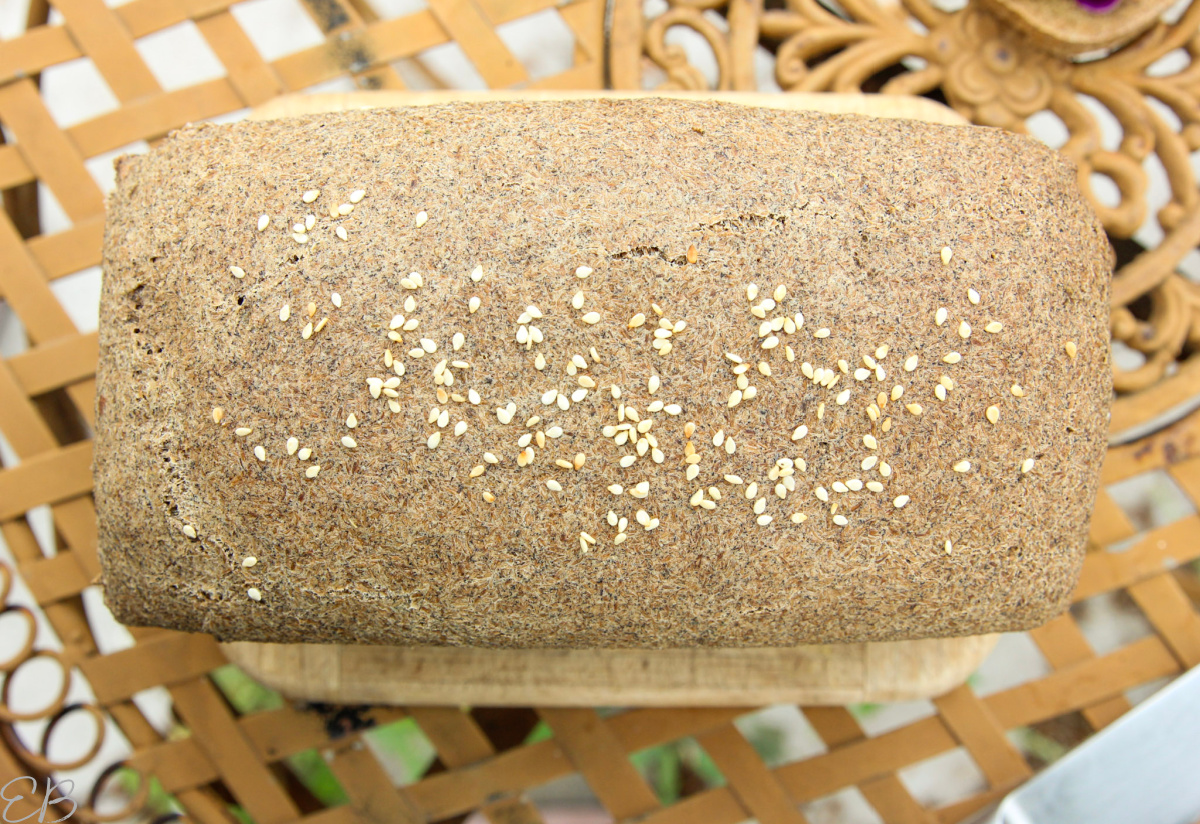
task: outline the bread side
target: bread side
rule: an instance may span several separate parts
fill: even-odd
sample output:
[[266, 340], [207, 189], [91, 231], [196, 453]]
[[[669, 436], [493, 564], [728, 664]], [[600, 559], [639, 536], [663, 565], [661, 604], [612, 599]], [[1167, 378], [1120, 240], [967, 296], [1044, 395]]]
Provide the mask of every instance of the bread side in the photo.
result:
[[185, 128], [145, 156], [121, 160], [106, 233], [95, 470], [106, 600], [120, 621], [210, 632], [223, 639], [510, 646], [756, 646], [910, 638], [1028, 628], [1063, 610], [1078, 573], [1105, 445], [1111, 388], [1106, 307], [1113, 255], [1066, 162], [1032, 140], [993, 130], [663, 100], [465, 104]]

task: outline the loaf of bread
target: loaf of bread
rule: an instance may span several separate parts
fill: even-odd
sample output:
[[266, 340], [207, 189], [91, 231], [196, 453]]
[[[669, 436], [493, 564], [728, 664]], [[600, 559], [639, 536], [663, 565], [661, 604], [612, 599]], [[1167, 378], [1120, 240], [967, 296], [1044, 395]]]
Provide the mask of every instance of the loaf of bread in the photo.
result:
[[1111, 391], [1107, 305], [1113, 253], [1066, 160], [1031, 139], [995, 130], [655, 99], [441, 105], [183, 128], [144, 156], [122, 158], [106, 231], [94, 481], [106, 602], [122, 622], [208, 632], [224, 640], [528, 647], [766, 646], [943, 636], [1029, 628], [1064, 610], [1080, 567], [1106, 439]]

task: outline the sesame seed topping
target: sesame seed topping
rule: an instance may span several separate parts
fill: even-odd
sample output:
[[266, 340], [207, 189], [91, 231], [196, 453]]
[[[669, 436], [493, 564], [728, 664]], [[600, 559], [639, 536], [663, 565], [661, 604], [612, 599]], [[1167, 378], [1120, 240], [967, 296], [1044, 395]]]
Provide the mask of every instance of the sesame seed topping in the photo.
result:
[[923, 411], [923, 407], [918, 403], [912, 403], [906, 405], [906, 409], [913, 415], [921, 415]]
[[938, 400], [945, 401], [947, 397], [946, 387], [940, 383], [934, 387], [934, 393]]
[[480, 476], [484, 473], [486, 468], [483, 464], [474, 466], [469, 474], [469, 478], [475, 478]]
[[597, 323], [602, 319], [598, 312], [593, 311], [587, 313], [582, 316], [581, 320], [589, 325], [593, 325]]
[[994, 405], [987, 407], [986, 414], [986, 418], [990, 423], [995, 424], [998, 422], [1000, 415], [1000, 411], [998, 407]]
[[262, 600], [262, 595], [259, 589], [252, 587], [247, 589], [247, 596], [252, 600], [258, 602]]
[[863, 436], [863, 442], [866, 447], [873, 450], [878, 447], [878, 443], [875, 437], [871, 434], [867, 434]]
[[807, 515], [801, 512], [794, 512], [790, 517], [791, 522], [796, 524], [801, 523], [807, 520]]
[[355, 439], [349, 436], [343, 436], [341, 439], [341, 443], [344, 447], [352, 449], [358, 447]]
[[850, 391], [851, 390], [847, 389], [840, 392], [836, 398], [836, 403], [839, 405], [845, 405], [848, 401], [850, 397]]
[[939, 376], [939, 384], [944, 387], [949, 391], [955, 389], [955, 384], [952, 378], [946, 375]]
[[849, 491], [848, 486], [844, 483], [840, 481], [834, 481], [831, 485], [834, 492], [845, 493]]
[[846, 485], [850, 491], [860, 491], [863, 487], [863, 482], [859, 479], [851, 479], [846, 482]]
[[1033, 467], [1035, 462], [1033, 458], [1027, 458], [1022, 462], [1021, 466], [1021, 470], [1022, 474], [1028, 473]]
[[338, 238], [344, 241], [348, 241], [348, 232], [344, 226], [338, 225], [335, 229], [335, 233]]
[[414, 222], [416, 227], [419, 228], [425, 225], [428, 220], [428, 215], [426, 211], [422, 210], [416, 214]]
[[314, 329], [312, 333], [319, 333], [328, 323], [328, 317], [323, 317], [321, 321], [320, 320]]
[[258, 219], [257, 224], [257, 230], [260, 232], [264, 231], [269, 225], [270, 221], [270, 217], [266, 214], [262, 214]]
[[455, 436], [461, 436], [467, 431], [468, 427], [468, 423], [464, 421], [460, 421], [455, 424], [454, 431]]
[[971, 334], [971, 327], [965, 320], [960, 322], [958, 329], [959, 336], [963, 339], [968, 339]]
[[244, 278], [246, 273], [241, 267], [234, 265], [230, 267], [230, 271], [233, 276], [238, 279]]
[[765, 526], [771, 523], [774, 517], [768, 514], [764, 514], [759, 516], [756, 520], [757, 524], [761, 526]]
[[971, 468], [971, 463], [965, 459], [954, 464], [953, 467], [954, 471], [961, 473], [968, 472]]
[[265, 462], [267, 458], [266, 454], [265, 449], [262, 445], [254, 446], [253, 452], [256, 458], [261, 462]]
[[436, 431], [430, 435], [427, 440], [427, 447], [432, 450], [437, 448], [441, 441], [441, 431]]
[[245, 568], [249, 568], [255, 566], [257, 563], [257, 558], [254, 556], [247, 556], [242, 560], [241, 565]]
[[252, 429], [248, 427], [239, 427], [235, 429], [235, 435], [242, 437], [248, 436], [252, 431]]
[[861, 462], [861, 467], [864, 471], [872, 469], [877, 464], [879, 460], [877, 456], [869, 456]]
[[814, 337], [819, 339], [828, 338], [831, 334], [831, 330], [827, 328], [818, 328], [814, 333]]
[[910, 501], [910, 497], [907, 495], [900, 495], [894, 499], [893, 503], [894, 507], [898, 509], [904, 507]]
[[311, 448], [305, 447], [299, 450], [297, 454], [298, 460], [302, 461], [306, 461], [311, 457], [312, 453]]
[[841, 526], [845, 526], [849, 523], [846, 517], [842, 515], [833, 515], [833, 522], [837, 525]]
[[808, 427], [805, 425], [801, 425], [795, 429], [791, 437], [794, 442], [802, 439], [808, 434]]
[[879, 471], [881, 476], [886, 477], [890, 477], [892, 473], [892, 469], [890, 465], [884, 461], [879, 464]]
[[899, 399], [903, 396], [904, 392], [904, 386], [897, 384], [892, 389], [890, 393], [890, 399], [894, 401]]
[[876, 493], [881, 492], [884, 490], [883, 484], [877, 481], [868, 481], [865, 485], [868, 490]]
[[304, 192], [302, 196], [302, 201], [305, 203], [312, 203], [320, 196], [320, 189], [311, 189]]
[[938, 327], [942, 326], [948, 318], [948, 310], [944, 307], [940, 307], [935, 314], [935, 322]]
[[1066, 353], [1071, 360], [1075, 360], [1077, 353], [1077, 345], [1072, 341], [1068, 341], [1064, 346]]
[[319, 473], [321, 469], [320, 465], [314, 464], [306, 469], [305, 472], [306, 477], [310, 479], [316, 478]]
[[557, 481], [553, 479], [550, 479], [545, 482], [548, 489], [554, 492], [561, 492], [562, 488], [561, 484]]
[[301, 334], [303, 339], [306, 340], [310, 339], [313, 334], [314, 330], [313, 324], [309, 321], [304, 327]]
[[822, 420], [824, 415], [825, 407], [824, 402], [818, 402], [817, 414], [818, 420]]
[[1024, 397], [1025, 393], [1024, 389], [1018, 384], [1014, 384], [1011, 388], [1011, 392], [1014, 396], [1019, 397]]
[[648, 496], [650, 485], [648, 481], [641, 481], [628, 491], [635, 498], [643, 499]]
[[976, 305], [980, 304], [980, 294], [973, 288], [968, 288], [968, 299], [971, 304]]
[[815, 488], [814, 493], [817, 498], [823, 502], [829, 502], [829, 495], [828, 490], [826, 490], [824, 486], [819, 486]]
[[756, 515], [761, 515], [765, 511], [766, 505], [766, 501], [765, 497], [763, 498], [759, 498], [754, 502], [753, 510]]
[[949, 265], [953, 255], [953, 250], [947, 246], [942, 248], [940, 253], [941, 259], [944, 265]]
[[962, 361], [962, 357], [960, 353], [952, 351], [943, 357], [943, 361], [948, 364], [956, 364]]
[[191, 539], [196, 539], [198, 535], [197, 531], [193, 525], [187, 524], [182, 527], [182, 531], [185, 536]]
[[482, 494], [483, 499], [487, 502], [490, 503], [494, 502], [496, 499], [495, 495], [490, 492], [485, 490]]
[[307, 243], [308, 238], [305, 234], [292, 232], [292, 236], [293, 240], [298, 243], [301, 244]]
[[999, 333], [1003, 328], [1003, 324], [998, 321], [991, 321], [984, 327], [986, 332], [991, 333]]

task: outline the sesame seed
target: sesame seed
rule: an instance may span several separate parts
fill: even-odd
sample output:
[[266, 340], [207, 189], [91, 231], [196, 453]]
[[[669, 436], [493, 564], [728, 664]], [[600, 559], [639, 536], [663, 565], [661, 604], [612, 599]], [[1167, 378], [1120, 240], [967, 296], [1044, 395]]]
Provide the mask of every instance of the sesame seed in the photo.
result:
[[290, 456], [295, 454], [299, 446], [298, 438], [292, 437], [288, 437], [286, 444], [286, 453]]
[[561, 492], [562, 488], [561, 484], [557, 481], [553, 479], [550, 479], [545, 482], [548, 489], [554, 492]]
[[357, 446], [356, 440], [349, 436], [342, 436], [341, 441], [342, 445], [347, 448], [356, 448]]
[[270, 221], [268, 214], [262, 214], [258, 219], [257, 226], [257, 230], [260, 232], [264, 231], [269, 225]]
[[947, 397], [946, 387], [940, 383], [934, 387], [934, 393], [938, 400], [945, 401]]
[[321, 469], [320, 465], [314, 464], [306, 469], [305, 472], [306, 477], [310, 479], [316, 478]]
[[262, 595], [259, 589], [252, 587], [247, 589], [247, 596], [252, 600], [258, 602], [262, 600]]
[[774, 517], [768, 514], [764, 514], [759, 516], [756, 520], [757, 524], [761, 526], [765, 526], [771, 523]]
[[354, 209], [354, 205], [348, 202], [340, 204], [336, 208], [336, 210], [331, 206], [331, 217], [336, 212], [336, 215], [344, 217], [352, 213]]
[[311, 189], [304, 192], [302, 196], [302, 201], [305, 203], [312, 203], [320, 196], [320, 189]]
[[808, 427], [805, 425], [801, 425], [795, 429], [791, 437], [794, 442], [802, 439], [808, 434]]
[[872, 469], [878, 462], [878, 456], [869, 456], [861, 462], [861, 467], [864, 471]]
[[948, 310], [944, 307], [940, 307], [935, 314], [935, 322], [938, 327], [942, 326], [948, 318]]
[[854, 371], [854, 376], [856, 380], [861, 381], [865, 380], [872, 374], [871, 371], [865, 368], [859, 368]]
[[420, 341], [420, 345], [427, 353], [432, 353], [437, 351], [437, 343], [428, 338], [422, 338]]
[[460, 350], [465, 343], [465, 336], [460, 332], [456, 332], [452, 338], [452, 349], [456, 351]]
[[335, 229], [335, 233], [338, 238], [344, 241], [348, 241], [348, 232], [344, 226], [339, 225]]
[[593, 325], [597, 323], [602, 319], [599, 313], [593, 311], [587, 313], [582, 316], [581, 320], [589, 325]]
[[427, 447], [432, 450], [437, 448], [441, 441], [441, 431], [436, 431], [430, 435], [427, 440]]
[[303, 234], [307, 232], [307, 228], [303, 222], [299, 222], [292, 226], [292, 231], [297, 234]]
[[814, 493], [817, 498], [823, 502], [829, 502], [829, 495], [828, 491], [823, 486], [819, 486], [815, 488]]
[[494, 465], [499, 463], [499, 459], [491, 452], [484, 452], [483, 457], [486, 462]]
[[297, 454], [298, 460], [302, 461], [306, 461], [311, 457], [312, 453], [311, 448], [305, 447], [299, 450]]
[[824, 402], [818, 402], [817, 414], [818, 420], [822, 420], [824, 415], [825, 406]]
[[233, 276], [238, 279], [244, 278], [246, 273], [241, 267], [234, 265], [230, 267], [230, 271]]
[[244, 437], [248, 435], [252, 432], [252, 429], [248, 427], [239, 427], [234, 430], [235, 434], [240, 437]]
[[1000, 409], [994, 405], [988, 407], [986, 411], [986, 418], [990, 423], [995, 424], [998, 422], [1000, 415]]
[[894, 499], [893, 503], [894, 507], [898, 509], [904, 507], [910, 501], [910, 497], [907, 495], [900, 495]]
[[872, 434], [867, 434], [863, 436], [863, 442], [866, 447], [873, 450], [877, 448], [878, 444], [876, 439]]
[[912, 415], [921, 415], [923, 411], [923, 407], [917, 403], [906, 404], [906, 408]]
[[952, 351], [943, 357], [943, 362], [950, 364], [956, 364], [962, 361], [962, 357], [960, 353]]
[[589, 347], [589, 355], [592, 359], [594, 363], [600, 363], [601, 359], [595, 347]]
[[328, 323], [328, 317], [323, 317], [321, 321], [317, 324], [313, 331], [314, 334], [320, 332]]
[[454, 431], [455, 436], [461, 436], [467, 431], [468, 425], [464, 420], [457, 422], [453, 431]]
[[517, 444], [519, 448], [523, 449], [528, 446], [532, 441], [533, 433], [525, 433], [519, 437]]
[[428, 220], [428, 214], [423, 210], [416, 214], [414, 222], [416, 227], [419, 228], [426, 224]]
[[863, 482], [859, 479], [851, 479], [846, 482], [846, 485], [850, 491], [860, 491], [863, 487]]
[[494, 502], [496, 499], [494, 495], [489, 491], [485, 490], [482, 494], [483, 499], [487, 502], [490, 503]]
[[984, 328], [987, 333], [999, 333], [1003, 328], [1003, 323], [996, 321], [989, 322]]
[[890, 393], [890, 399], [894, 401], [900, 399], [903, 395], [905, 390], [902, 385], [896, 384], [892, 389]]
[[844, 483], [840, 481], [834, 481], [831, 485], [834, 492], [845, 493], [849, 491], [848, 486]]
[[955, 384], [952, 378], [946, 375], [939, 376], [939, 384], [944, 387], [949, 391], [955, 389]]
[[650, 522], [650, 515], [643, 509], [638, 509], [635, 515], [635, 519], [639, 524], [644, 526]]
[[801, 512], [794, 512], [790, 517], [791, 522], [796, 524], [801, 523], [807, 520], [807, 515]]
[[1025, 393], [1024, 389], [1018, 384], [1014, 384], [1011, 388], [1011, 392], [1014, 396], [1019, 397], [1024, 397]]
[[963, 339], [968, 339], [971, 334], [971, 327], [965, 320], [960, 322], [958, 329], [959, 336]]
[[767, 502], [765, 498], [758, 498], [753, 506], [753, 510], [756, 515], [761, 515], [765, 510]]
[[850, 397], [850, 391], [851, 390], [847, 389], [840, 392], [836, 398], [836, 403], [839, 405], [845, 405], [848, 401]]
[[308, 237], [304, 234], [292, 232], [292, 236], [293, 240], [298, 243], [301, 244], [307, 243]]
[[182, 527], [182, 531], [185, 536], [191, 539], [196, 539], [198, 534], [194, 526], [187, 524]]
[[575, 271], [575, 276], [582, 279], [586, 278], [593, 273], [594, 270], [590, 267], [586, 266], [579, 266]]
[[633, 496], [640, 499], [644, 499], [649, 494], [650, 485], [648, 481], [641, 481], [628, 491]]
[[1027, 458], [1022, 462], [1021, 466], [1021, 470], [1022, 474], [1028, 473], [1033, 467], [1035, 462], [1033, 458]]
[[301, 335], [302, 335], [302, 339], [306, 340], [310, 339], [314, 331], [313, 323], [309, 322], [303, 329]]
[[742, 390], [738, 389], [734, 389], [730, 394], [727, 401], [728, 408], [734, 408], [742, 402], [743, 396]]
[[884, 490], [883, 484], [877, 481], [868, 481], [865, 485], [868, 490], [876, 493], [881, 492]]
[[254, 446], [253, 453], [257, 459], [261, 462], [265, 462], [267, 458], [266, 454], [265, 449], [262, 445]]
[[698, 258], [698, 253], [694, 244], [689, 244], [686, 254], [686, 259], [689, 264], [693, 264], [697, 262]]
[[947, 246], [941, 249], [940, 256], [944, 265], [949, 265], [953, 255], [953, 250]]
[[976, 305], [980, 304], [980, 294], [973, 288], [968, 288], [968, 299], [971, 304]]
[[779, 338], [773, 335], [771, 335], [764, 340], [761, 345], [761, 348], [765, 350], [770, 350], [776, 348], [779, 344]]
[[1075, 360], [1077, 353], [1077, 348], [1076, 344], [1072, 341], [1068, 341], [1064, 346], [1066, 353], [1071, 360]]
[[828, 338], [831, 334], [831, 330], [827, 328], [820, 328], [814, 332], [814, 337], [819, 339]]
[[837, 525], [841, 526], [845, 526], [849, 523], [846, 517], [842, 515], [833, 515], [833, 522]]
[[885, 462], [881, 462], [879, 466], [879, 471], [881, 476], [886, 477], [890, 477], [892, 473], [892, 469], [890, 465]]
[[954, 464], [953, 467], [954, 471], [961, 473], [968, 472], [971, 468], [971, 463], [965, 459]]

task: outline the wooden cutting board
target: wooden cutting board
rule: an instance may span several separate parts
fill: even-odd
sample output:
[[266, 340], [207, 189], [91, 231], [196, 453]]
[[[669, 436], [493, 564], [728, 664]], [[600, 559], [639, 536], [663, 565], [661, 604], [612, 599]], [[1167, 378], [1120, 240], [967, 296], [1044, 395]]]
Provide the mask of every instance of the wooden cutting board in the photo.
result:
[[[908, 700], [939, 695], [962, 683], [993, 649], [999, 635], [947, 639], [749, 649], [719, 648], [652, 650], [508, 650], [308, 644], [291, 645], [239, 642], [222, 645], [230, 660], [267, 685], [293, 698], [336, 703], [551, 706], [761, 705], [781, 702], [836, 705], [855, 702]], [[641, 92], [435, 92], [367, 92], [329, 95], [297, 95], [278, 98], [255, 110], [250, 117], [258, 119], [383, 106], [424, 105], [463, 100], [530, 100], [649, 96]], [[737, 102], [748, 105], [916, 119], [962, 125], [965, 121], [951, 110], [930, 100], [909, 97], [823, 94], [677, 93], [665, 96]]]

